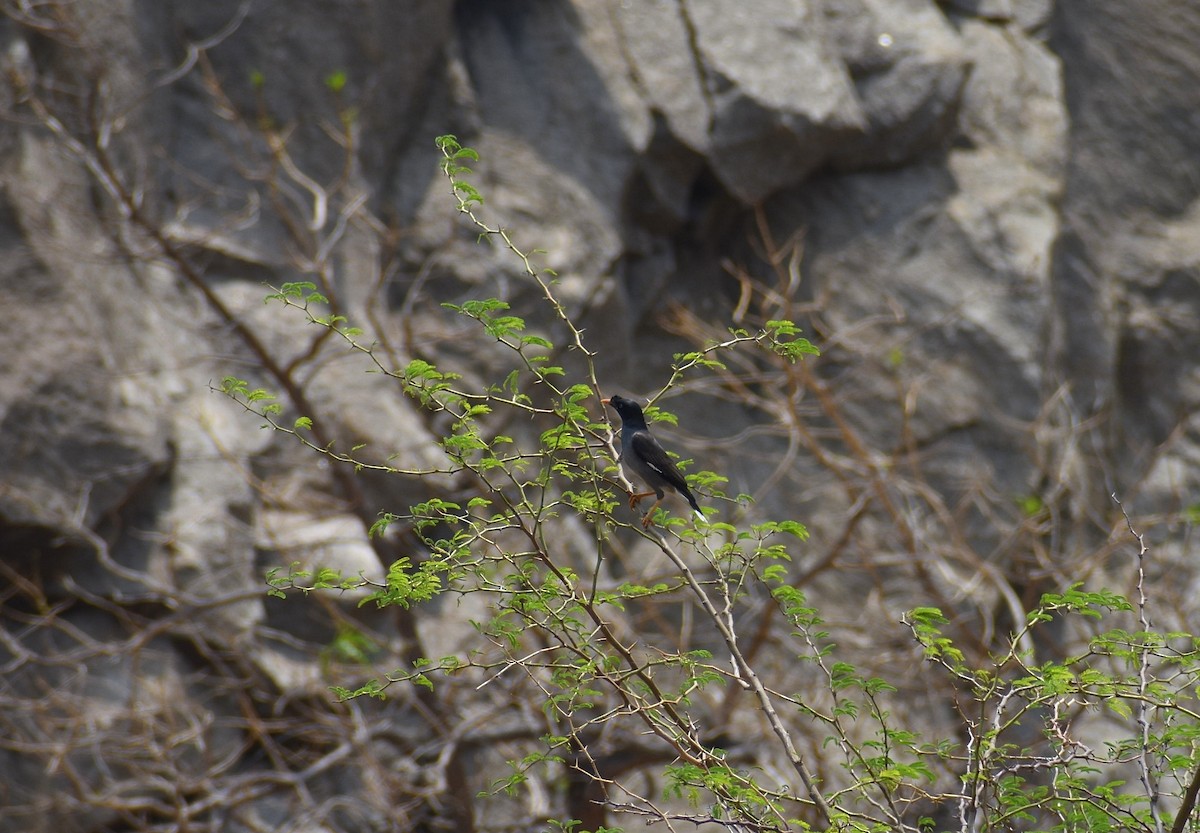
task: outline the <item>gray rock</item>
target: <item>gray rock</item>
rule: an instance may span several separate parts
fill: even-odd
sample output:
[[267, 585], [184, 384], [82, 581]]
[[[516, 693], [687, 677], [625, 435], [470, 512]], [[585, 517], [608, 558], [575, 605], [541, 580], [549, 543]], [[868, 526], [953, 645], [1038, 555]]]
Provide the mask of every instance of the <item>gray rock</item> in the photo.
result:
[[[1181, 252], [1177, 241], [1195, 227], [1190, 220], [1200, 192], [1200, 173], [1183, 161], [1198, 157], [1200, 144], [1192, 115], [1200, 105], [1200, 62], [1194, 47], [1200, 28], [1200, 11], [1188, 4], [1156, 2], [1134, 10], [1115, 4], [1060, 2], [1050, 43], [1063, 57], [1065, 99], [1071, 114], [1070, 151], [1063, 204], [1064, 232], [1056, 261], [1054, 290], [1060, 313], [1057, 345], [1064, 370], [1078, 388], [1082, 408], [1092, 414], [1116, 404], [1113, 453], [1123, 461], [1119, 468], [1133, 475], [1196, 403], [1178, 349], [1190, 353], [1195, 311], [1200, 295], [1194, 258]], [[1156, 498], [1168, 505], [1177, 499], [1165, 493]]]
[[91, 206], [85, 172], [48, 140], [29, 136], [3, 164], [10, 180], [2, 210], [8, 230], [0, 292], [6, 307], [21, 311], [0, 334], [0, 345], [9, 359], [0, 370], [0, 455], [5, 472], [0, 493], [0, 515], [10, 524], [45, 527], [68, 536], [95, 525], [121, 507], [149, 477], [162, 470], [171, 458], [162, 408], [169, 399], [170, 385], [159, 375], [168, 369], [155, 355], [155, 338], [168, 317], [131, 302], [148, 291], [144, 282], [124, 265]]
[[935, 5], [919, 0], [901, 3], [882, 3], [865, 0], [838, 0], [826, 6], [826, 14], [835, 35], [851, 73], [864, 120], [863, 133], [832, 152], [834, 165], [851, 169], [894, 166], [945, 143], [956, 126], [956, 117], [971, 62], [962, 42]]
[[950, 0], [945, 4], [958, 11], [994, 22], [1004, 22], [1012, 20], [1015, 14], [1013, 0]]
[[[570, 335], [516, 258], [463, 223], [437, 170], [433, 136], [453, 132], [484, 155], [472, 179], [486, 197], [481, 214], [556, 276], [556, 293], [584, 331], [603, 387], [646, 395], [669, 378], [675, 354], [763, 313], [796, 316], [825, 355], [785, 371], [761, 359], [689, 376], [675, 399], [677, 449], [761, 500], [749, 510], [712, 498], [725, 521], [799, 516], [814, 531], [789, 568], [801, 575], [829, 553], [828, 572], [809, 577], [865, 672], [891, 678], [913, 665], [911, 646], [894, 635], [898, 608], [938, 603], [1001, 631], [1037, 593], [1080, 574], [1127, 582], [1108, 565], [1112, 489], [1132, 496], [1175, 580], [1181, 612], [1200, 577], [1174, 527], [1200, 488], [1195, 414], [1200, 411], [1200, 130], [1200, 9], [1174, 0], [1126, 4], [1085, 0], [864, 0], [516, 3], [365, 0], [331, 12], [326, 3], [206, 3], [79, 0], [33, 33], [11, 8], [3, 13], [0, 145], [0, 532], [5, 590], [0, 648], [2, 727], [22, 748], [0, 752], [1, 831], [94, 829], [117, 824], [116, 804], [182, 797], [194, 826], [234, 831], [284, 826], [331, 830], [453, 828], [458, 787], [476, 792], [534, 724], [518, 684], [466, 672], [426, 701], [407, 689], [391, 703], [329, 707], [327, 690], [428, 657], [477, 649], [488, 599], [448, 597], [414, 611], [356, 609], [361, 596], [264, 599], [263, 573], [296, 560], [379, 577], [391, 559], [426, 554], [401, 523], [382, 541], [367, 538], [364, 522], [434, 496], [461, 501], [481, 492], [473, 478], [364, 471], [347, 491], [330, 464], [211, 389], [228, 373], [282, 394], [258, 353], [287, 369], [312, 414], [283, 399], [282, 424], [311, 415], [334, 449], [405, 470], [443, 466], [436, 440], [452, 420], [420, 409], [360, 351], [263, 296], [285, 281], [318, 280], [386, 370], [421, 356], [477, 387], [502, 380], [517, 358], [439, 304], [495, 296], [562, 348]], [[606, 542], [567, 512], [543, 529], [565, 564], [600, 583], [659, 580], [673, 569], [637, 537]], [[668, 608], [652, 627], [664, 640], [691, 626], [696, 644], [711, 645], [690, 612]], [[113, 171], [172, 254], [114, 201]], [[521, 827], [524, 811], [498, 797], [484, 806], [489, 822]], [[544, 818], [563, 809], [549, 779], [528, 805]], [[807, 672], [772, 667], [782, 690], [812, 690]], [[488, 424], [532, 445], [541, 420]], [[194, 68], [172, 77], [192, 45], [218, 36]], [[943, 737], [936, 709], [897, 715]], [[635, 645], [638, 614], [659, 611], [650, 603], [613, 623]], [[38, 125], [28, 92], [38, 92], [57, 119]], [[449, 757], [464, 761], [466, 785], [449, 786]], [[756, 719], [735, 706], [729, 725], [757, 732]], [[576, 382], [582, 359], [568, 349], [557, 356]], [[907, 680], [912, 703], [930, 696], [926, 680]], [[227, 807], [237, 784], [263, 791]], [[491, 719], [510, 736], [488, 745]], [[179, 256], [202, 280], [186, 281]]]
[[847, 73], [822, 36], [822, 19], [815, 4], [772, 1], [751, 7], [735, 2], [708, 2], [688, 5], [695, 34], [693, 43], [712, 113], [708, 156], [713, 170], [729, 192], [750, 204], [781, 188], [799, 182], [824, 163], [838, 145], [864, 126], [864, 117]]
[[[483, 122], [503, 142], [525, 145], [546, 169], [545, 186], [584, 190], [615, 220], [623, 189], [633, 169], [636, 148], [645, 144], [651, 123], [628, 78], [627, 68], [613, 42], [617, 35], [609, 26], [608, 15], [589, 10], [594, 4], [503, 7], [479, 0], [456, 6], [463, 56]], [[509, 168], [515, 174], [533, 172]], [[525, 175], [526, 184], [539, 181]]]
[[[712, 106], [705, 80], [705, 67], [694, 43], [695, 27], [688, 5], [661, 0], [652, 0], [643, 3], [615, 4], [614, 12], [620, 40], [619, 48], [627, 57], [635, 88], [650, 110], [661, 115], [666, 133], [696, 154], [702, 154], [708, 148]], [[650, 170], [656, 169], [661, 159], [656, 156]]]

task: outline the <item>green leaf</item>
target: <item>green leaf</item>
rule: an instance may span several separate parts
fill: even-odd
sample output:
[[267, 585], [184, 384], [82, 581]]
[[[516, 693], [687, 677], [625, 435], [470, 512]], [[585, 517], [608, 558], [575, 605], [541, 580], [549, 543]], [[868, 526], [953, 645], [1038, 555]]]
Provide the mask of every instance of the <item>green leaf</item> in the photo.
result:
[[347, 81], [347, 76], [346, 72], [342, 70], [338, 70], [326, 77], [325, 84], [334, 94], [341, 93], [345, 86]]
[[443, 588], [441, 574], [446, 571], [446, 564], [438, 559], [425, 560], [417, 569], [412, 569], [410, 560], [405, 556], [392, 563], [389, 569], [385, 588], [367, 597], [360, 602], [360, 606], [373, 602], [381, 608], [393, 605], [399, 605], [406, 609], [415, 603], [426, 601], [439, 594]]
[[245, 396], [248, 391], [248, 382], [233, 376], [227, 376], [222, 379], [221, 389], [223, 393], [233, 396]]
[[383, 513], [371, 526], [368, 533], [370, 538], [374, 538], [385, 534], [390, 524], [398, 520], [397, 516], [390, 513]]
[[656, 406], [649, 406], [644, 409], [644, 414], [648, 422], [662, 422], [674, 426], [678, 426], [678, 417], [673, 413], [663, 410]]
[[785, 320], [771, 320], [765, 323], [765, 333], [772, 351], [793, 363], [807, 355], [819, 356], [821, 351], [806, 338], [799, 336], [800, 330], [793, 322]]
[[1035, 517], [1041, 514], [1045, 509], [1045, 505], [1041, 497], [1031, 494], [1017, 498], [1017, 504], [1023, 514], [1027, 517]]
[[453, 189], [461, 194], [460, 199], [464, 205], [477, 204], [482, 205], [484, 201], [480, 193], [469, 183], [463, 180], [454, 180], [451, 184]]

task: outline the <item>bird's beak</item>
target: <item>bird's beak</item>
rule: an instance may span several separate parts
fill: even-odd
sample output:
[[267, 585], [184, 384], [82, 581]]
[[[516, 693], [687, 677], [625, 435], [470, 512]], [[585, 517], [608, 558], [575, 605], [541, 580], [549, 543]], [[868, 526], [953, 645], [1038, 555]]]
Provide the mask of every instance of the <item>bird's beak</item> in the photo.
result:
[[600, 400], [603, 405], [609, 405], [610, 403], [610, 399], [608, 398], [605, 398]]

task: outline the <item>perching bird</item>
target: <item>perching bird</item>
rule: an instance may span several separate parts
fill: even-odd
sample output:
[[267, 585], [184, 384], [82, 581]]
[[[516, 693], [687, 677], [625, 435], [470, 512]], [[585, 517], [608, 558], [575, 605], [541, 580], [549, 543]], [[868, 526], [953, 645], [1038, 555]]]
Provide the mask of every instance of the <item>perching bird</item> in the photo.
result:
[[621, 420], [621, 462], [627, 473], [635, 476], [653, 491], [631, 494], [629, 503], [631, 510], [644, 498], [653, 494], [657, 496], [656, 502], [644, 516], [643, 527], [651, 526], [653, 511], [664, 498], [665, 491], [678, 492], [688, 501], [696, 515], [703, 521], [704, 516], [684, 477], [663, 448], [649, 431], [642, 409], [635, 401], [615, 395], [601, 402], [615, 409]]

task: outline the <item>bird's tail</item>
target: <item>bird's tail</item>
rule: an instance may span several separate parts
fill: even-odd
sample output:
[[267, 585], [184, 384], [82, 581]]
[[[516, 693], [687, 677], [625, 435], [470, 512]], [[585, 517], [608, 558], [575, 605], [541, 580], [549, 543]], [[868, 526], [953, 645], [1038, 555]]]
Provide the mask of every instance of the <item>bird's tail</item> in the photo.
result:
[[706, 519], [701, 509], [692, 493], [687, 489], [683, 490], [683, 495], [691, 506], [695, 515], [701, 520], [706, 520]]

